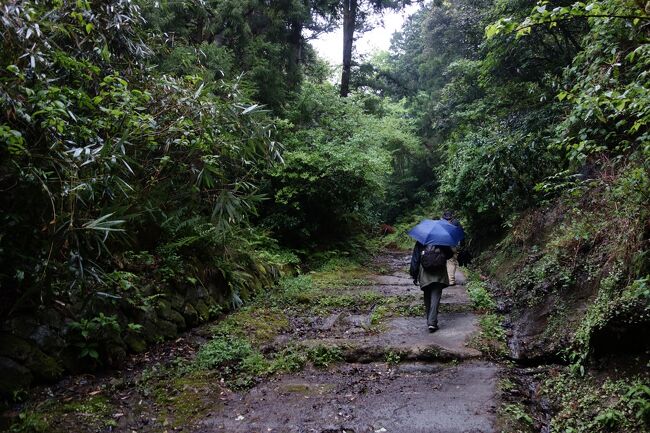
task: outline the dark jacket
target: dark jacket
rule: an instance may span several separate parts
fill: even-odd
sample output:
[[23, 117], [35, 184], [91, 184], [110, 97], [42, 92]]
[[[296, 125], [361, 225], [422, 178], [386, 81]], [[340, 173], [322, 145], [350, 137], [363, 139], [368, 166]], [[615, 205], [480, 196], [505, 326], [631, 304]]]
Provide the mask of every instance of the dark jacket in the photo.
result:
[[[409, 273], [414, 280], [416, 280], [419, 278], [420, 270], [420, 261], [422, 253], [426, 247], [419, 242], [416, 242], [412, 254], [410, 265]], [[451, 258], [453, 256], [453, 252], [450, 247], [446, 246], [438, 246], [445, 255], [447, 259]]]

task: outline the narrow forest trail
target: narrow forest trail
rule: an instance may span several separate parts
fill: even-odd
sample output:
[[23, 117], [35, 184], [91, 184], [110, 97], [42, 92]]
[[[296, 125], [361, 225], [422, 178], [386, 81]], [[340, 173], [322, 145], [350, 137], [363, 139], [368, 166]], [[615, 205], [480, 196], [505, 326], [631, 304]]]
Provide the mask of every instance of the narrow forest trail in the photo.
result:
[[[207, 433], [380, 433], [493, 433], [500, 393], [496, 388], [501, 365], [484, 359], [475, 347], [479, 319], [471, 308], [462, 273], [457, 273], [458, 284], [443, 290], [438, 331], [430, 335], [424, 323], [422, 293], [406, 272], [410, 255], [404, 251], [384, 251], [366, 266], [344, 265], [294, 278], [294, 289], [281, 288], [213, 324], [196, 328], [175, 340], [162, 343], [144, 353], [133, 356], [123, 369], [94, 376], [87, 375], [70, 377], [53, 386], [36, 388], [24, 412], [46, 423], [48, 432]], [[202, 360], [210, 359], [211, 365], [201, 364]]]
[[273, 349], [289, 344], [296, 344], [306, 348], [330, 348], [339, 351], [344, 361], [325, 369], [310, 367], [300, 372], [275, 377], [244, 392], [228, 392], [221, 396], [220, 404], [201, 422], [195, 432], [261, 432], [325, 432], [365, 433], [370, 432], [415, 433], [492, 432], [497, 404], [496, 385], [499, 368], [496, 364], [481, 360], [481, 353], [468, 345], [477, 330], [477, 316], [471, 311], [462, 273], [458, 273], [458, 284], [444, 290], [441, 304], [440, 329], [436, 333], [428, 334], [423, 317], [412, 317], [422, 304], [421, 293], [405, 271], [410, 256], [402, 252], [382, 254], [377, 260], [384, 273], [369, 275], [370, 285], [351, 286], [344, 283], [342, 288], [326, 288], [339, 294], [372, 293], [393, 299], [401, 305], [403, 313], [394, 315], [377, 327], [372, 326], [381, 306], [376, 306], [365, 314], [360, 314], [354, 306], [336, 311], [324, 317], [292, 317], [290, 331], [277, 337], [273, 343]]

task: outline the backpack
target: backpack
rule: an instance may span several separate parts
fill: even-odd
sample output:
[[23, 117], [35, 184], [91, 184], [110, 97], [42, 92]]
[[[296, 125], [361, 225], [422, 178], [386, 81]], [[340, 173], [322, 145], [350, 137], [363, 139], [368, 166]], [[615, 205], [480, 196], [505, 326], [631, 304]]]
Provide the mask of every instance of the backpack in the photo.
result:
[[428, 272], [435, 272], [440, 270], [444, 267], [446, 267], [447, 257], [440, 247], [433, 245], [427, 245], [424, 250], [421, 257], [421, 264], [424, 270]]

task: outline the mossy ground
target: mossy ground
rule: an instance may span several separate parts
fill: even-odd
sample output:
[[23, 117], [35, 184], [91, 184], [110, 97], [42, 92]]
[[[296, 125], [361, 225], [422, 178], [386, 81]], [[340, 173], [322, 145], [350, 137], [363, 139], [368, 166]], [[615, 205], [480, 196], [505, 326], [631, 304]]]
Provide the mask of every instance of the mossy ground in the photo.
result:
[[33, 433], [70, 433], [69, 425], [76, 425], [77, 431], [102, 431], [117, 426], [113, 417], [113, 406], [109, 398], [101, 395], [94, 395], [66, 401], [54, 399], [49, 399], [21, 413], [18, 422], [11, 427], [10, 432]]
[[162, 425], [176, 428], [193, 425], [203, 415], [208, 411], [213, 409], [219, 405], [219, 395], [222, 390], [218, 375], [211, 371], [192, 371], [170, 378], [161, 378], [150, 383], [150, 391], [157, 407]]

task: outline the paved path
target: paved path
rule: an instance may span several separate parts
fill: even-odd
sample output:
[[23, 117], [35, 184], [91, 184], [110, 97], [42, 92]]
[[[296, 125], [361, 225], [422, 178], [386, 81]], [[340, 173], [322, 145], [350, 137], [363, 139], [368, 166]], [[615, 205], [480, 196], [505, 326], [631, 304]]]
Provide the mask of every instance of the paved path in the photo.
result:
[[[296, 343], [308, 348], [315, 345], [336, 347], [342, 352], [345, 361], [325, 370], [310, 368], [298, 373], [275, 377], [245, 392], [230, 392], [220, 397], [223, 404], [199, 424], [198, 433], [226, 432], [347, 433], [486, 433], [494, 431], [498, 365], [480, 360], [480, 352], [468, 346], [468, 342], [477, 330], [477, 318], [469, 309], [469, 301], [463, 284], [464, 276], [460, 273], [457, 278], [460, 284], [444, 290], [439, 332], [428, 334], [424, 318], [402, 316], [392, 317], [382, 327], [380, 332], [368, 326], [369, 317], [350, 312], [340, 311], [323, 320], [316, 336], [308, 338], [290, 333], [279, 338], [275, 345]], [[415, 304], [421, 302], [421, 293], [405, 272], [409, 257], [401, 252], [384, 254], [380, 259], [387, 271], [373, 277], [372, 285], [345, 289], [349, 291], [372, 291], [382, 295], [408, 298]], [[401, 362], [395, 366], [383, 362], [391, 356], [397, 356]]]

